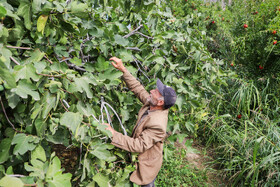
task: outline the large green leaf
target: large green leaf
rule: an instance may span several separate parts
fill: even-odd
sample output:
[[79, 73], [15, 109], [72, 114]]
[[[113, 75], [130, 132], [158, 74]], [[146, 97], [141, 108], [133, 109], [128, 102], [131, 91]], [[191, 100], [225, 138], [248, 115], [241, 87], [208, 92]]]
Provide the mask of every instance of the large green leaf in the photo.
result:
[[31, 4], [25, 1], [21, 1], [20, 5], [18, 9], [18, 13], [17, 13], [18, 15], [23, 17], [24, 18], [24, 22], [25, 26], [28, 30], [31, 30]]
[[11, 145], [12, 139], [8, 138], [4, 138], [6, 139], [1, 140], [0, 147], [0, 164], [2, 164], [4, 162], [8, 160], [10, 154], [9, 152]]
[[45, 53], [40, 51], [41, 50], [37, 49], [36, 50], [32, 52], [30, 57], [25, 61], [25, 64], [32, 63], [32, 62], [35, 63], [42, 61], [41, 60], [45, 55]]
[[62, 174], [61, 163], [58, 157], [54, 157], [51, 162], [48, 169], [46, 176], [46, 181], [49, 185], [51, 187], [56, 187], [60, 186], [67, 187], [71, 187], [71, 183], [70, 181], [72, 176], [70, 173]]
[[126, 39], [121, 36], [117, 34], [117, 35], [114, 36], [114, 37], [116, 44], [118, 44], [125, 47], [126, 46], [127, 46], [129, 42], [128, 39]]
[[31, 164], [33, 160], [34, 161], [38, 159], [44, 162], [46, 161], [46, 156], [45, 151], [41, 145], [38, 145], [35, 150], [32, 151], [31, 156]]
[[121, 185], [121, 183], [128, 179], [129, 176], [131, 172], [132, 172], [136, 169], [133, 168], [133, 166], [129, 166], [125, 168], [124, 169], [122, 176], [119, 178], [118, 179], [116, 183], [117, 184], [116, 187], [121, 187], [125, 185]]
[[2, 57], [4, 56], [0, 57], [0, 77], [7, 82], [8, 86], [12, 88], [15, 88], [16, 86], [16, 82], [14, 77], [10, 72], [8, 68], [6, 66], [3, 61], [2, 61], [4, 57]]
[[119, 79], [123, 74], [123, 73], [114, 69], [110, 68], [111, 69], [106, 70], [104, 73], [99, 75], [100, 80], [104, 80], [107, 79], [111, 81], [116, 80], [114, 79]]
[[0, 19], [6, 16], [7, 12], [7, 11], [4, 7], [0, 5]]
[[[7, 68], [10, 68], [10, 57], [12, 57], [12, 52], [8, 49], [2, 46], [4, 45], [0, 44], [0, 54], [1, 56], [2, 54], [2, 58], [0, 55], [0, 62], [1, 61], [4, 63]], [[5, 67], [3, 66], [2, 65], [1, 63], [1, 66], [2, 67]]]
[[15, 108], [20, 101], [20, 100], [19, 96], [12, 92], [8, 92], [8, 96], [7, 97], [9, 106], [13, 109]]
[[32, 11], [35, 13], [39, 12], [41, 9], [41, 4], [45, 4], [46, 0], [33, 0], [32, 3]]
[[28, 136], [22, 133], [20, 133], [15, 135], [12, 141], [12, 145], [17, 145], [14, 147], [13, 154], [16, 155], [20, 154], [22, 155], [29, 151], [33, 150], [39, 142], [40, 140], [39, 138], [34, 136], [28, 135]]
[[20, 80], [18, 85], [17, 87], [12, 89], [12, 92], [14, 92], [21, 97], [26, 99], [28, 95], [33, 96], [31, 97], [35, 100], [40, 100], [40, 97], [38, 92], [33, 90], [37, 90], [36, 85], [35, 85], [31, 83], [26, 80]]
[[81, 101], [79, 101], [77, 105], [77, 108], [80, 113], [86, 116], [90, 116], [94, 114], [95, 114], [92, 108], [89, 103], [84, 103]]
[[121, 49], [123, 50], [117, 50], [119, 54], [119, 56], [123, 61], [124, 62], [132, 62], [134, 60], [132, 56], [132, 52], [130, 51], [125, 50]]
[[54, 95], [52, 95], [48, 92], [47, 92], [44, 97], [43, 101], [44, 105], [42, 109], [42, 118], [45, 119], [50, 111], [50, 110], [54, 108], [56, 103], [56, 96]]
[[75, 1], [71, 3], [71, 9], [72, 13], [76, 13], [74, 14], [79, 15], [81, 14], [82, 16], [82, 13], [87, 11], [88, 7], [88, 5], [84, 3], [79, 3], [76, 1]]
[[82, 64], [82, 60], [76, 57], [74, 57], [74, 58], [70, 60], [70, 62], [78, 66], [81, 66]]
[[93, 93], [91, 87], [90, 89], [90, 84], [95, 85], [96, 85], [96, 81], [90, 76], [83, 76], [80, 78], [74, 78], [74, 81], [76, 85], [76, 89], [80, 92], [82, 93], [84, 90], [86, 93], [88, 98], [92, 98], [93, 97]]
[[82, 121], [82, 119], [83, 119], [81, 114], [79, 113], [67, 112], [63, 114], [60, 120], [60, 123], [65, 126], [69, 128], [73, 133], [75, 133], [77, 129], [80, 125]]
[[45, 84], [45, 87], [49, 87], [49, 89], [51, 93], [55, 93], [58, 92], [59, 88], [63, 87], [62, 86], [62, 83], [57, 81], [50, 81], [50, 83], [49, 84]]
[[92, 178], [96, 183], [97, 181], [97, 184], [101, 187], [110, 187], [111, 185], [110, 186], [110, 181], [108, 176], [104, 176], [103, 174], [99, 173], [98, 173]]
[[89, 152], [98, 158], [102, 160], [108, 161], [112, 161], [111, 162], [116, 160], [116, 156], [115, 156], [109, 151], [106, 149], [110, 149], [114, 148], [110, 145], [105, 144], [101, 144], [92, 151]]
[[37, 23], [37, 28], [38, 32], [40, 32], [44, 33], [44, 31], [48, 18], [48, 16], [46, 15], [42, 15], [38, 18]]
[[24, 66], [17, 66], [14, 68], [15, 72], [15, 78], [17, 82], [20, 79], [28, 79], [32, 78], [34, 81], [38, 81], [39, 80], [39, 76], [40, 75], [36, 74], [36, 70], [34, 66], [32, 64], [28, 64]]
[[65, 57], [69, 57], [69, 54], [64, 46], [58, 45], [56, 45], [54, 49], [55, 53], [56, 53], [56, 55]]
[[45, 166], [44, 166], [46, 161], [46, 157], [45, 152], [42, 146], [39, 145], [32, 151], [31, 156], [31, 161], [32, 166], [28, 165], [28, 163], [25, 163], [24, 166], [27, 171], [32, 172], [28, 175], [31, 176], [39, 177], [42, 181], [45, 177], [45, 172], [44, 170]]
[[97, 70], [95, 71], [102, 72], [108, 69], [110, 64], [108, 63], [110, 62], [106, 61], [104, 57], [100, 56], [97, 58], [97, 61], [94, 65], [95, 69]]
[[178, 107], [180, 112], [182, 109], [182, 107], [185, 101], [185, 97], [183, 95], [179, 95], [176, 100], [176, 103], [175, 103]]
[[7, 176], [3, 177], [0, 181], [0, 186], [3, 187], [24, 187], [24, 183], [18, 178], [9, 176]]

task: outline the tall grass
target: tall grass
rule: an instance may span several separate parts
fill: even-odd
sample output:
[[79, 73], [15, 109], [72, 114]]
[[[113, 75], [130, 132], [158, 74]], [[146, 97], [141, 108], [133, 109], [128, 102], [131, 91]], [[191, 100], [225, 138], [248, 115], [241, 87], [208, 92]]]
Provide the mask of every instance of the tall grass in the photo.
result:
[[230, 86], [224, 89], [212, 99], [208, 109], [214, 115], [204, 122], [203, 132], [201, 128], [201, 130], [207, 145], [211, 145], [215, 148], [216, 158], [213, 163], [219, 166], [223, 171], [224, 175], [230, 182], [233, 186], [280, 186], [280, 126], [279, 93], [278, 82], [271, 83], [269, 79], [259, 84], [259, 82], [239, 80], [230, 81]]

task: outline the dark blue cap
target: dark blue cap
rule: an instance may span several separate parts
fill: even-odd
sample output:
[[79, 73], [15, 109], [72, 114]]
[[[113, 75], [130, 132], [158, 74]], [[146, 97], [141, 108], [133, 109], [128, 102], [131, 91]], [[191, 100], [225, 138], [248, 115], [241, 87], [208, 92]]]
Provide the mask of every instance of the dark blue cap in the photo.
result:
[[176, 101], [177, 97], [175, 90], [170, 87], [163, 84], [160, 79], [157, 79], [157, 88], [161, 94], [164, 98], [164, 108], [167, 109], [174, 105]]

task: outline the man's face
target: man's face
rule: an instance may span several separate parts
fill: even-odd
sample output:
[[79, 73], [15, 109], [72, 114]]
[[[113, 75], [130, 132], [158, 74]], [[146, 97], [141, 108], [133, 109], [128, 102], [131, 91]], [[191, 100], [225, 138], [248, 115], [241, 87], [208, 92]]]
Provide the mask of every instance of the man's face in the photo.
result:
[[148, 100], [149, 102], [152, 106], [156, 106], [158, 104], [159, 100], [159, 98], [163, 97], [162, 96], [157, 88], [150, 91], [150, 96]]

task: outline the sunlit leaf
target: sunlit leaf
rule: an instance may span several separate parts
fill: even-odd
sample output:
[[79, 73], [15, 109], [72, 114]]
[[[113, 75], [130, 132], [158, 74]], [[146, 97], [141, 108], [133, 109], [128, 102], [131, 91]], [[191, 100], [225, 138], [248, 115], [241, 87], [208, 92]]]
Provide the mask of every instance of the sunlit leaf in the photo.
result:
[[24, 134], [20, 133], [15, 135], [12, 141], [12, 145], [16, 144], [15, 148], [14, 146], [13, 154], [17, 155], [20, 154], [22, 155], [28, 151], [29, 151], [33, 150], [36, 146], [40, 139], [37, 137], [29, 135], [30, 136], [28, 136]]
[[54, 157], [52, 161], [51, 162], [46, 175], [47, 180], [46, 180], [49, 186], [52, 187], [62, 186], [69, 187], [71, 186], [71, 182], [70, 182], [72, 175], [69, 173], [62, 174], [61, 163], [58, 157]]
[[79, 113], [67, 112], [63, 114], [60, 120], [60, 123], [65, 126], [69, 128], [72, 132], [73, 133], [75, 133], [77, 128], [79, 127], [82, 121], [82, 115]]
[[1, 65], [0, 72], [0, 78], [1, 78], [7, 82], [7, 83], [11, 88], [15, 88], [16, 86], [16, 81], [14, 77], [3, 62], [2, 59], [4, 57], [0, 57], [0, 67]]
[[44, 31], [48, 18], [48, 16], [46, 15], [42, 15], [38, 18], [37, 23], [37, 28], [38, 32], [40, 32], [44, 33]]
[[35, 85], [31, 83], [26, 80], [20, 80], [18, 85], [17, 86], [17, 87], [12, 89], [12, 92], [14, 92], [21, 97], [26, 99], [28, 96], [29, 95], [35, 100], [39, 100], [40, 98], [40, 96], [38, 92], [34, 90], [38, 90], [37, 89]]
[[0, 18], [2, 18], [6, 16], [7, 12], [7, 10], [2, 6], [0, 6]]
[[0, 181], [0, 186], [5, 187], [23, 187], [24, 185], [24, 184], [19, 178], [8, 176], [3, 177]]

